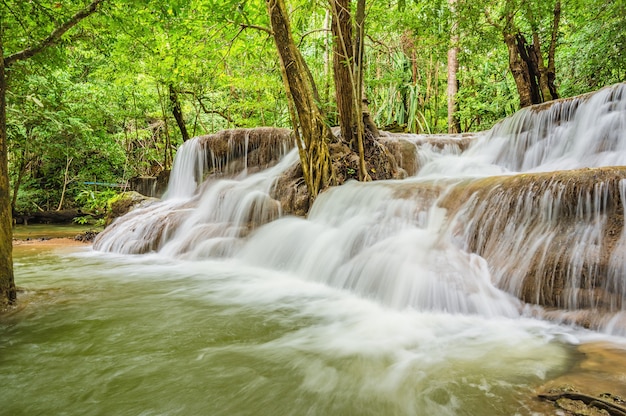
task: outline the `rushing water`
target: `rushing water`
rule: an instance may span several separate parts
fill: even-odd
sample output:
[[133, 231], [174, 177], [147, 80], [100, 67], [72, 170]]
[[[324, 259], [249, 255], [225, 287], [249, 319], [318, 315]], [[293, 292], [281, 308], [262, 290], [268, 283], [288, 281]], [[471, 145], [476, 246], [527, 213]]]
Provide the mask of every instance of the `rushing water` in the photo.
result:
[[[271, 192], [277, 177], [292, 166], [297, 157], [294, 150], [273, 167], [251, 175], [245, 168], [236, 178], [200, 181], [210, 152], [197, 141], [187, 142], [179, 152], [167, 200], [135, 210], [110, 226], [90, 248], [68, 252], [28, 250], [27, 244], [16, 249], [16, 280], [26, 291], [27, 306], [3, 320], [0, 350], [0, 411], [7, 414], [346, 415], [501, 415], [549, 413], [552, 406], [533, 399], [536, 389], [552, 380], [587, 380], [579, 387], [594, 390], [602, 379], [611, 381], [610, 390], [621, 393], [626, 382], [623, 369], [623, 278], [625, 273], [623, 220], [624, 182], [614, 175], [585, 187], [554, 181], [520, 188], [518, 193], [499, 194], [504, 180], [490, 177], [502, 173], [525, 182], [529, 173], [622, 163], [626, 140], [626, 86], [620, 85], [581, 99], [555, 105], [547, 110], [527, 109], [481, 136], [466, 152], [453, 145], [437, 149], [429, 145], [419, 147], [421, 171], [408, 180], [364, 184], [353, 182], [319, 195], [307, 218], [284, 217]], [[552, 314], [522, 300], [521, 280], [538, 268], [535, 256], [552, 254], [569, 290], [576, 294], [583, 277], [599, 275], [602, 268], [588, 265], [599, 260], [603, 238], [613, 223], [615, 249], [607, 259], [609, 277], [603, 288], [619, 301], [611, 306], [612, 324], [595, 328], [603, 333], [532, 318]], [[491, 193], [458, 197], [481, 181], [494, 182]], [[598, 351], [609, 351], [617, 357], [601, 366], [589, 361]], [[582, 304], [576, 296], [565, 306], [575, 308]], [[562, 251], [554, 255], [552, 242]]]
[[157, 255], [134, 257], [97, 254], [85, 248], [41, 250], [25, 245], [16, 247], [16, 280], [29, 291], [21, 295], [28, 306], [4, 319], [0, 337], [0, 414], [135, 415], [432, 415], [527, 414], [548, 409], [532, 399], [535, 387], [570, 370], [581, 357], [575, 346], [594, 336], [590, 333], [526, 318], [503, 318], [388, 308], [353, 293], [237, 262], [170, 260]]

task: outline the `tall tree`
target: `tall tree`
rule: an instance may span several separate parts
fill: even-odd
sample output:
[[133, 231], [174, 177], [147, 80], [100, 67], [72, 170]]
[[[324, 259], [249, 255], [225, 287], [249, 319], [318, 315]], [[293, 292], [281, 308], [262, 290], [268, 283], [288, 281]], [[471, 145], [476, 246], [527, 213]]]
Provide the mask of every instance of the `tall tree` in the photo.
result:
[[12, 257], [12, 217], [8, 170], [7, 141], [6, 96], [8, 85], [7, 70], [15, 63], [29, 59], [57, 43], [64, 34], [82, 20], [95, 12], [100, 4], [106, 0], [93, 0], [93, 1], [53, 29], [46, 37], [19, 51], [5, 56], [4, 37], [4, 32], [6, 24], [5, 15], [13, 12], [3, 1], [3, 5], [7, 10], [3, 10], [0, 14], [0, 308], [14, 302], [16, 298]]
[[458, 14], [456, 4], [458, 0], [448, 0], [451, 16], [450, 45], [448, 50], [447, 73], [448, 74], [447, 81], [448, 127], [448, 133], [460, 133], [460, 124], [457, 115], [457, 103], [456, 96], [458, 92], [458, 85], [457, 74], [459, 66], [458, 56], [459, 50], [459, 35]]
[[12, 255], [12, 217], [9, 185], [6, 124], [6, 92], [7, 88], [6, 79], [5, 65], [3, 41], [4, 23], [0, 14], [0, 310], [16, 300], [16, 290], [14, 282]]
[[325, 118], [317, 104], [315, 86], [309, 70], [293, 39], [289, 17], [284, 0], [266, 0], [274, 40], [280, 59], [281, 72], [288, 99], [293, 129], [298, 147], [303, 174], [310, 195], [313, 199], [323, 189], [334, 182], [334, 178], [328, 145], [332, 138], [332, 133], [326, 123]]

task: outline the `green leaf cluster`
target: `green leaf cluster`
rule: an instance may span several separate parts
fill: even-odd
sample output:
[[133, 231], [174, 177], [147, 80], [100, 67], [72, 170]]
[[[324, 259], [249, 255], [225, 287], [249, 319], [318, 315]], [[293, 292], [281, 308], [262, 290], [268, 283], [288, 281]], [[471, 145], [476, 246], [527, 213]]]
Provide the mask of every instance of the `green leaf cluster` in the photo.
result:
[[[186, 127], [192, 136], [211, 133], [225, 128], [290, 125], [286, 99], [264, 0], [107, 0], [100, 11], [63, 36], [59, 44], [10, 67], [7, 111], [10, 166], [13, 188], [18, 190], [15, 206], [17, 210], [50, 209], [57, 206], [64, 184], [67, 188], [66, 206], [86, 207], [85, 193], [94, 192], [85, 182], [125, 183], [134, 176], [153, 175], [170, 168], [174, 152], [183, 140], [172, 113], [169, 89], [177, 91]], [[365, 89], [378, 127], [396, 126], [410, 132], [431, 133], [447, 132], [446, 75], [452, 28], [458, 24], [459, 70], [458, 115], [463, 131], [485, 129], [518, 109], [518, 99], [502, 37], [506, 25], [526, 35], [535, 28], [545, 44], [549, 34], [554, 1], [526, 0], [456, 0], [457, 14], [451, 13], [449, 0], [391, 0], [367, 2], [365, 72]], [[557, 83], [561, 96], [575, 95], [626, 79], [625, 0], [562, 0], [562, 19], [556, 53]], [[332, 62], [327, 2], [293, 0], [289, 2], [293, 35], [317, 84], [321, 103], [331, 124], [337, 123], [331, 72]], [[88, 0], [4, 0], [0, 1], [5, 57], [30, 46], [86, 4]]]

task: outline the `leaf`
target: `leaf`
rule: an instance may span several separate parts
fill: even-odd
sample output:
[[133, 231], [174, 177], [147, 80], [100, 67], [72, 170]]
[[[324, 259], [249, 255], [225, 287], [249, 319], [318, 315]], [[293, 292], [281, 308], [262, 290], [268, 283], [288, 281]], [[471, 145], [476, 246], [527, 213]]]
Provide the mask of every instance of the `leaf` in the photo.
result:
[[42, 108], [44, 107], [43, 103], [36, 97], [32, 95], [31, 95], [27, 97], [29, 99], [35, 103], [37, 105]]

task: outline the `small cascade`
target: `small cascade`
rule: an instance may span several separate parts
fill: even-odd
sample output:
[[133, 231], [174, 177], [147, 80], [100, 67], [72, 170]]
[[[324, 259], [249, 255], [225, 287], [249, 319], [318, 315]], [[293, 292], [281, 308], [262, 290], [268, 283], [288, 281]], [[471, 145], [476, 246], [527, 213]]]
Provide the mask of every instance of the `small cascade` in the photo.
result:
[[380, 142], [384, 144], [395, 158], [399, 166], [406, 171], [408, 176], [413, 176], [419, 172], [425, 165], [439, 158], [449, 156], [458, 156], [468, 149], [480, 134], [467, 133], [460, 135], [440, 135], [408, 134], [381, 132]]
[[594, 93], [525, 108], [499, 123], [486, 133], [480, 134], [460, 158], [455, 156], [438, 158], [423, 167], [419, 174], [423, 177], [442, 177], [484, 176], [523, 172], [543, 172], [596, 167], [626, 165], [626, 82], [607, 87]]
[[[615, 243], [610, 257], [605, 290], [609, 291], [616, 294], [616, 301], [611, 303], [611, 310], [616, 310], [620, 308], [626, 310], [625, 306], [617, 303], [626, 299], [626, 283], [624, 273], [626, 269], [626, 227], [622, 227], [622, 229], [619, 240]], [[626, 179], [622, 179], [619, 183], [619, 191], [621, 206], [622, 224], [626, 224], [626, 212], [624, 208], [626, 205]]]
[[247, 174], [249, 169], [254, 172], [273, 166], [290, 150], [295, 146], [290, 130], [286, 129], [264, 127], [262, 128], [225, 130], [214, 134], [201, 136], [196, 139], [202, 147], [208, 151], [207, 162], [209, 172], [224, 175], [235, 175], [241, 173]]
[[[281, 214], [280, 204], [270, 196], [274, 183], [280, 174], [296, 162], [296, 155], [289, 130], [283, 129], [263, 128], [259, 129], [239, 129], [191, 139], [182, 145], [176, 155], [168, 189], [162, 202], [136, 209], [113, 223], [94, 242], [94, 248], [98, 250], [129, 254], [138, 254], [163, 250], [172, 255], [182, 254], [201, 245], [205, 248], [210, 244], [215, 248], [206, 255], [224, 254], [231, 251], [226, 242], [235, 241], [260, 225], [275, 219]], [[224, 179], [219, 181], [214, 178], [217, 176]]]
[[518, 316], [521, 305], [515, 298], [497, 289], [491, 282], [491, 276], [485, 261], [477, 255], [461, 250], [441, 237], [446, 221], [446, 211], [433, 205], [434, 192], [414, 193], [410, 199], [399, 190], [387, 183], [366, 184], [352, 182], [322, 194], [316, 201], [307, 220], [292, 218], [278, 220], [258, 230], [247, 242], [238, 257], [250, 265], [282, 271], [301, 278], [348, 290], [391, 307], [401, 309], [409, 307], [420, 310], [489, 316]]
[[[602, 322], [600, 326], [608, 333], [626, 336], [626, 227], [622, 226], [621, 232], [619, 235], [619, 240], [615, 242], [609, 262], [606, 281], [602, 290], [614, 294], [608, 309], [616, 313], [605, 322]], [[619, 184], [619, 192], [621, 204], [621, 218], [622, 224], [626, 224], [626, 179], [622, 179]]]
[[184, 217], [161, 246], [161, 252], [167, 255], [197, 258], [230, 256], [245, 237], [253, 230], [280, 217], [281, 213], [280, 203], [271, 197], [271, 191], [278, 176], [293, 164], [297, 158], [297, 153], [294, 149], [276, 166], [251, 175], [242, 174], [236, 178], [216, 181], [212, 180], [205, 182], [191, 210], [186, 211]]
[[167, 190], [163, 199], [185, 199], [193, 196], [198, 186], [204, 178], [204, 173], [206, 169], [206, 154], [200, 140], [196, 139], [192, 139], [184, 143], [178, 148], [175, 158]]
[[509, 317], [527, 313], [626, 335], [626, 237], [624, 211], [626, 184], [626, 84], [619, 84], [591, 94], [524, 109], [495, 126], [492, 130], [467, 136], [423, 136], [382, 133], [381, 140], [410, 178], [366, 183], [349, 182], [320, 194], [305, 218], [283, 216], [280, 204], [271, 196], [278, 177], [298, 162], [288, 131], [239, 130], [202, 137], [180, 150], [175, 163], [189, 164], [175, 169], [170, 184], [174, 187], [164, 202], [134, 211], [114, 223], [94, 242], [95, 249], [125, 253], [159, 252], [167, 256], [192, 259], [217, 258], [321, 283], [351, 292], [393, 308]]
[[553, 171], [589, 167], [615, 166], [626, 165], [626, 84], [617, 84], [594, 93], [526, 108], [495, 126], [481, 144], [472, 149], [473, 154], [488, 152], [491, 156], [493, 163], [515, 172], [542, 171]]
[[[622, 178], [626, 176], [626, 167], [494, 177], [476, 180], [455, 186], [439, 201], [439, 205], [448, 209], [448, 213], [456, 213], [450, 225], [451, 238], [467, 251], [478, 254], [487, 260], [493, 273], [494, 284], [528, 303], [569, 310], [585, 308], [600, 308], [614, 311], [623, 308], [623, 294], [609, 284], [611, 259], [620, 252], [619, 239], [623, 229], [623, 205], [619, 197]], [[626, 270], [621, 266], [613, 273], [616, 277]]]

